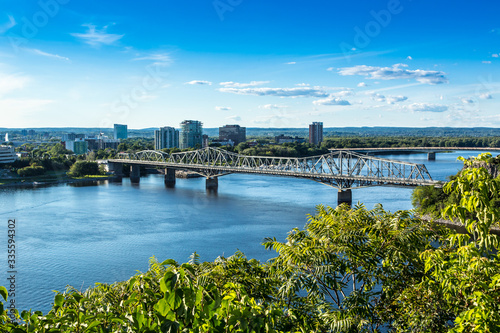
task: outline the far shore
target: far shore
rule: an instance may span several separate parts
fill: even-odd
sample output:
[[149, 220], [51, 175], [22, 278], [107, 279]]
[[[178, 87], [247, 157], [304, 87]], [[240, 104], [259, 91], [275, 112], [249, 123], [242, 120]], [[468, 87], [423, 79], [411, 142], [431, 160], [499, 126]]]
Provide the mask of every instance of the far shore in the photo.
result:
[[[13, 182], [6, 183], [4, 184], [0, 184], [0, 188], [13, 187], [32, 187], [54, 185], [68, 183], [70, 184], [75, 183], [90, 183], [98, 181], [113, 180], [117, 178], [115, 175], [111, 175], [107, 177], [91, 177], [91, 176], [83, 178], [73, 179], [75, 178], [69, 178], [65, 177], [61, 179], [43, 181], [45, 180], [27, 180], [23, 181], [21, 180]], [[9, 179], [10, 182], [12, 179]]]

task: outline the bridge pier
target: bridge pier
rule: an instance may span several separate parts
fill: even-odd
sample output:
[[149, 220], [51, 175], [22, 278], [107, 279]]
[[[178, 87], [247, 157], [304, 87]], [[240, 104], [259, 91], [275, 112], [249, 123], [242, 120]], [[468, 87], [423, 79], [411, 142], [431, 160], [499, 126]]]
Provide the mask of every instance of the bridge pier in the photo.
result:
[[339, 190], [338, 193], [338, 205], [340, 205], [343, 203], [347, 203], [350, 207], [352, 204], [352, 194], [351, 189], [346, 189], [348, 190]]
[[207, 177], [206, 180], [206, 190], [210, 192], [217, 192], [218, 188], [218, 177]]
[[434, 152], [430, 152], [427, 154], [428, 160], [428, 161], [432, 161], [436, 160], [436, 153]]
[[166, 187], [171, 188], [175, 187], [176, 181], [175, 173], [175, 169], [171, 168], [166, 168], [165, 171], [164, 181]]
[[122, 163], [108, 162], [106, 165], [105, 170], [108, 172], [110, 172], [114, 173], [115, 177], [120, 178], [120, 180], [123, 176], [123, 165]]
[[137, 185], [140, 181], [140, 166], [138, 165], [131, 165], [130, 170], [130, 177], [131, 183], [137, 183]]

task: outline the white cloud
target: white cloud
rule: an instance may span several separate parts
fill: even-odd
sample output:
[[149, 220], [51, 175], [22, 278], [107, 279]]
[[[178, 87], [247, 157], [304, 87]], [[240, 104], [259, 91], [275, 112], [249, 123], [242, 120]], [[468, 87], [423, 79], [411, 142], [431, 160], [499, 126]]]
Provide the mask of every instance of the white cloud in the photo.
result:
[[231, 107], [227, 107], [217, 106], [214, 108], [219, 111], [227, 111], [231, 110]]
[[480, 95], [479, 94], [479, 98], [484, 99], [492, 99], [492, 95], [488, 93], [484, 93]]
[[38, 49], [24, 49], [32, 53], [42, 56], [53, 58], [60, 60], [66, 61], [70, 61], [70, 59], [66, 57], [60, 56], [56, 54], [53, 54], [42, 51]]
[[332, 94], [331, 94], [332, 96], [341, 97], [351, 96], [355, 94], [350, 90], [343, 90]]
[[384, 95], [377, 93], [372, 92], [370, 93], [366, 93], [371, 96], [371, 99], [377, 102], [384, 102], [386, 101], [386, 97]]
[[298, 83], [300, 84], [296, 84], [296, 86], [305, 87], [310, 86], [310, 84], [304, 83]]
[[465, 98], [461, 98], [462, 103], [465, 104], [472, 104], [475, 102], [471, 99]]
[[318, 105], [341, 105], [343, 106], [348, 105], [352, 105], [346, 100], [344, 100], [338, 97], [330, 96], [330, 97], [323, 99], [313, 101], [313, 104]]
[[0, 34], [2, 34], [6, 32], [16, 25], [17, 24], [16, 21], [13, 16], [9, 15], [8, 16], [9, 21], [0, 25]]
[[197, 85], [212, 85], [212, 82], [208, 81], [198, 80], [194, 80], [187, 82], [184, 84]]
[[409, 104], [408, 108], [413, 111], [418, 112], [443, 112], [448, 110], [448, 106], [435, 104], [418, 103], [414, 103], [410, 105]]
[[242, 120], [243, 119], [239, 116], [233, 115], [235, 116], [232, 116], [226, 117], [226, 119], [231, 121], [235, 121], [237, 122]]
[[227, 82], [223, 82], [219, 83], [221, 86], [234, 88], [238, 88], [253, 87], [269, 83], [269, 81], [252, 81], [249, 83], [240, 83], [229, 81]]
[[500, 54], [492, 54], [492, 57], [496, 58], [500, 57]]
[[316, 88], [308, 87], [284, 88], [271, 88], [263, 87], [261, 88], [244, 88], [240, 89], [234, 88], [220, 88], [219, 91], [237, 94], [246, 95], [268, 96], [287, 97], [327, 97], [330, 95], [322, 90]]
[[406, 101], [408, 98], [408, 97], [400, 95], [396, 96], [387, 96], [387, 98], [386, 99], [388, 104], [394, 104], [394, 103]]
[[15, 75], [11, 75], [0, 73], [0, 97], [13, 91], [16, 90], [24, 88], [25, 86], [31, 79], [28, 77], [17, 74]]
[[157, 65], [167, 65], [172, 63], [172, 59], [168, 53], [159, 52], [155, 52], [143, 56], [137, 57], [132, 60], [137, 61], [141, 61], [145, 60], [147, 61], [151, 61], [155, 62], [152, 64]]
[[368, 86], [365, 82], [361, 82], [356, 86], [359, 87], [367, 87]]
[[41, 109], [45, 106], [54, 102], [50, 100], [36, 99], [0, 99], [0, 108], [6, 113], [10, 113], [14, 112], [19, 113], [30, 111], [37, 111]]
[[366, 78], [373, 79], [391, 80], [396, 79], [414, 79], [420, 83], [433, 84], [439, 84], [448, 82], [444, 72], [439, 71], [421, 70], [411, 70], [400, 67], [407, 67], [407, 65], [401, 64], [396, 64], [391, 67], [379, 67], [362, 65], [351, 67], [347, 67], [339, 69], [339, 74], [344, 76], [359, 75], [365, 76]]
[[105, 26], [101, 29], [97, 29], [95, 25], [91, 24], [85, 24], [81, 26], [86, 26], [89, 30], [85, 33], [71, 33], [71, 35], [80, 39], [84, 42], [92, 46], [97, 47], [103, 45], [111, 45], [121, 39], [125, 35], [111, 34], [106, 32], [108, 26]]
[[486, 64], [490, 64], [493, 62], [489, 61], [482, 61], [482, 63]]
[[413, 60], [414, 59], [410, 56], [409, 56], [405, 59], [409, 60]]
[[269, 104], [265, 104], [267, 105], [263, 105], [259, 106], [259, 108], [271, 110], [274, 109], [281, 109], [289, 107], [285, 105]]
[[288, 62], [285, 64], [290, 65], [294, 65], [297, 63], [295, 62]]

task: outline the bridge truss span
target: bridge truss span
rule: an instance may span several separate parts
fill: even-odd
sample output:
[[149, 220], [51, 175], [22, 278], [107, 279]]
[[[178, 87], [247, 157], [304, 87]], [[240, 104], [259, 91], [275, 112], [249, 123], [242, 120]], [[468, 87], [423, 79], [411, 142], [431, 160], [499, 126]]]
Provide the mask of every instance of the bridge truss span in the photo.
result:
[[208, 147], [203, 149], [169, 154], [161, 152], [148, 150], [132, 154], [119, 154], [118, 159], [109, 160], [109, 162], [163, 167], [186, 170], [200, 174], [208, 178], [233, 173], [264, 174], [279, 176], [285, 176], [310, 179], [342, 190], [360, 187], [385, 185], [398, 186], [438, 185], [437, 181], [433, 181], [425, 165], [379, 158], [349, 151], [335, 151], [322, 155], [302, 158], [282, 157], [250, 156], [242, 155], [217, 148]]

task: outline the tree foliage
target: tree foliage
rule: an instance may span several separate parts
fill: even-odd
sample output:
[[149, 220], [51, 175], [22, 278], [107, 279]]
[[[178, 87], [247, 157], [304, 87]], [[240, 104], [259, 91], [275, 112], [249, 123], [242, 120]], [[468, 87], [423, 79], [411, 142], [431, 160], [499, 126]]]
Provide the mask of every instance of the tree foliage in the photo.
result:
[[97, 162], [91, 161], [76, 161], [71, 167], [69, 172], [68, 173], [69, 176], [74, 177], [81, 177], [91, 175], [101, 175], [102, 173]]
[[[475, 163], [487, 159], [489, 155], [481, 155], [462, 172], [445, 187], [446, 192], [455, 193], [460, 200], [444, 209], [443, 215], [463, 222], [470, 234], [459, 234], [429, 222], [420, 221], [411, 211], [386, 212], [380, 205], [370, 211], [360, 204], [352, 208], [342, 205], [336, 208], [318, 206], [316, 215], [311, 215], [304, 229], [293, 229], [283, 242], [270, 237], [264, 241], [264, 247], [277, 251], [277, 257], [265, 263], [247, 259], [240, 251], [228, 258], [220, 257], [213, 261], [200, 263], [199, 256], [194, 252], [189, 262], [181, 265], [171, 259], [160, 263], [152, 258], [148, 272], [138, 274], [125, 281], [112, 284], [98, 284], [82, 293], [72, 288], [55, 295], [53, 307], [48, 313], [25, 311], [13, 314], [24, 322], [9, 319], [9, 313], [0, 306], [0, 332], [395, 332], [500, 332], [500, 281], [499, 238], [490, 233], [490, 228], [500, 217], [500, 211], [492, 202], [500, 187], [500, 182]], [[7, 301], [7, 290], [0, 286], [0, 295]]]

